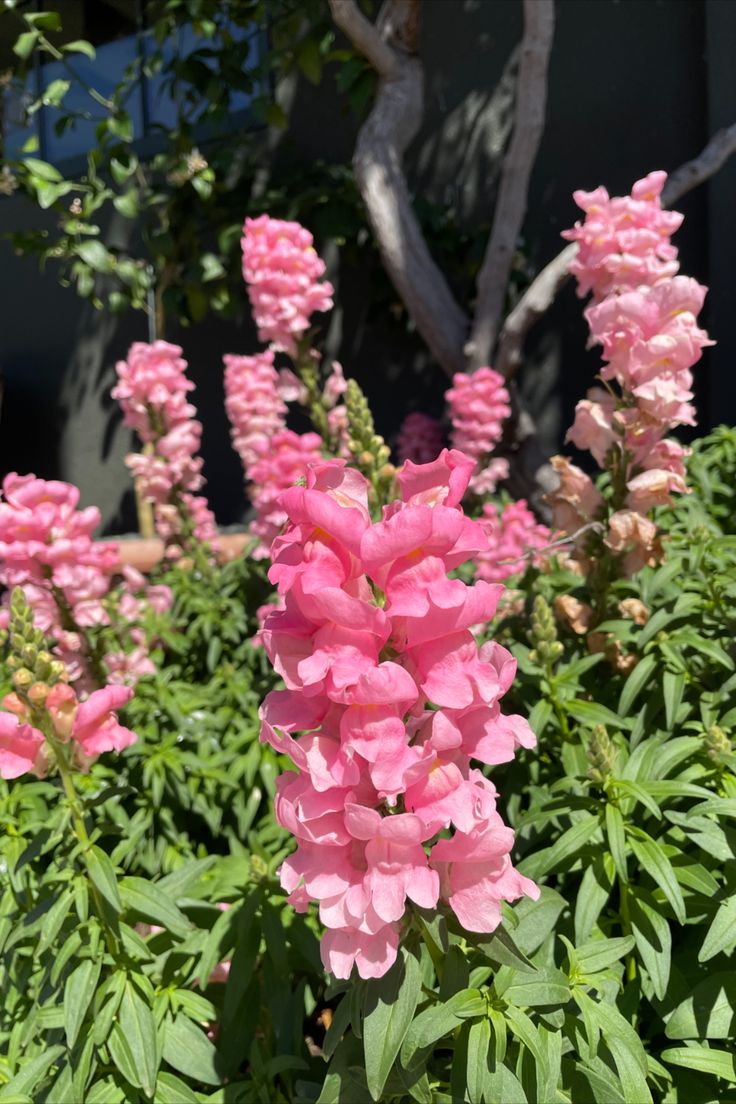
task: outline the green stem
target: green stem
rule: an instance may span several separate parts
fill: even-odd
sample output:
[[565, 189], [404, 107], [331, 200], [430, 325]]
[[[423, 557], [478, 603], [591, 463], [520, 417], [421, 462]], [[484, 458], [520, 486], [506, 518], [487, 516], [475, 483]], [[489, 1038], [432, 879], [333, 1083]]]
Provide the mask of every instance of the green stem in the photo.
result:
[[53, 751], [66, 798], [71, 811], [74, 834], [82, 850], [95, 911], [102, 926], [109, 952], [116, 957], [118, 953], [118, 944], [116, 935], [108, 923], [103, 902], [89, 870], [88, 857], [91, 843], [84, 819], [84, 811], [74, 784], [72, 769], [67, 758], [66, 746], [60, 742], [52, 732], [47, 716], [39, 710], [34, 710], [34, 725], [42, 730], [47, 741]]

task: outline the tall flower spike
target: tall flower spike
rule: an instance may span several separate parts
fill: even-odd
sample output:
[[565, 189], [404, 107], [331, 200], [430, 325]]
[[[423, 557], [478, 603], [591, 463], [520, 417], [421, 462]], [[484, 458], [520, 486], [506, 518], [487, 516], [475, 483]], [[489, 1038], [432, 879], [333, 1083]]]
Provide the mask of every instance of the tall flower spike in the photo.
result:
[[297, 341], [309, 327], [312, 314], [329, 310], [333, 304], [331, 283], [322, 280], [326, 266], [314, 249], [312, 234], [298, 223], [274, 219], [265, 214], [257, 218], [245, 220], [242, 242], [243, 260], [243, 274], [260, 340], [271, 343], [275, 348], [295, 355]]
[[136, 342], [130, 348], [127, 359], [116, 364], [118, 382], [111, 394], [121, 405], [126, 425], [135, 430], [145, 447], [143, 452], [129, 455], [125, 462], [141, 484], [143, 497], [154, 504], [154, 517], [157, 531], [172, 553], [191, 548], [193, 541], [205, 542], [213, 549], [217, 547], [217, 531], [214, 517], [205, 498], [197, 493], [203, 486], [202, 459], [197, 455], [200, 447], [202, 426], [195, 418], [196, 410], [186, 399], [194, 385], [185, 375], [187, 365], [181, 347], [162, 341], [151, 343]]
[[338, 977], [347, 978], [355, 965], [361, 977], [381, 977], [395, 961], [410, 902], [430, 910], [442, 899], [469, 931], [492, 931], [501, 920], [501, 901], [539, 894], [536, 885], [516, 872], [509, 858], [514, 836], [495, 809], [496, 789], [470, 761], [494, 764], [511, 760], [517, 746], [532, 747], [536, 740], [523, 717], [502, 715], [499, 702], [515, 675], [515, 660], [495, 642], [478, 649], [469, 627], [492, 618], [503, 587], [479, 581], [470, 587], [448, 573], [488, 547], [482, 526], [465, 517], [459, 505], [474, 464], [460, 453], [444, 451], [431, 465], [408, 465], [397, 474], [402, 497], [384, 507], [382, 521], [371, 522], [368, 481], [340, 459], [311, 464], [305, 485], [284, 491], [279, 501], [289, 520], [285, 532], [273, 542], [270, 579], [278, 588], [281, 605], [266, 616], [261, 634], [263, 646], [287, 688], [269, 693], [261, 707], [261, 739], [292, 759], [299, 773], [287, 772], [277, 782], [276, 818], [296, 836], [297, 850], [283, 862], [279, 877], [292, 905], [301, 912], [316, 900], [325, 930], [321, 948], [324, 966]]
[[451, 438], [453, 447], [475, 461], [477, 468], [470, 482], [470, 489], [479, 494], [492, 493], [497, 483], [508, 476], [508, 462], [502, 458], [491, 458], [491, 454], [502, 437], [504, 422], [511, 412], [509, 395], [502, 376], [489, 367], [482, 367], [469, 375], [458, 373], [453, 377], [453, 387], [446, 392], [452, 426]]

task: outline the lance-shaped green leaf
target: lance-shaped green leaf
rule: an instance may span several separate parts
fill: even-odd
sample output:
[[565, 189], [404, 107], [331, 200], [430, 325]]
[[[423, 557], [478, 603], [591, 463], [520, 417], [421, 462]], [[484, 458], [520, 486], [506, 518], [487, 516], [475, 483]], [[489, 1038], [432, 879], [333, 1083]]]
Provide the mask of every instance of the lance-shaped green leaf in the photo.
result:
[[736, 975], [732, 972], [721, 972], [705, 978], [697, 984], [690, 995], [680, 1004], [667, 1021], [666, 1034], [669, 1039], [733, 1039], [736, 1034]]
[[634, 829], [629, 839], [630, 845], [642, 869], [649, 873], [662, 890], [681, 924], [686, 922], [686, 912], [684, 898], [671, 863], [660, 844], [639, 829]]
[[64, 1010], [64, 1027], [69, 1050], [73, 1049], [81, 1026], [97, 985], [101, 970], [101, 963], [99, 959], [94, 962], [86, 958], [75, 969], [66, 980], [64, 988], [63, 1006]]
[[698, 961], [706, 962], [717, 954], [736, 945], [736, 893], [728, 899], [721, 903], [712, 921], [698, 954]]
[[668, 1049], [662, 1052], [661, 1057], [662, 1061], [670, 1065], [680, 1066], [695, 1071], [714, 1075], [731, 1083], [736, 1083], [736, 1057], [733, 1053], [717, 1049], [694, 1045], [686, 1047]]
[[637, 951], [650, 977], [657, 997], [661, 1000], [666, 996], [670, 977], [672, 941], [669, 923], [658, 908], [648, 901], [640, 894], [630, 896], [629, 903], [632, 932], [636, 943]]
[[391, 969], [381, 978], [367, 981], [364, 1008], [363, 1033], [366, 1075], [369, 1089], [374, 1100], [380, 1100], [385, 1084], [414, 1016], [421, 992], [421, 970], [418, 959], [404, 949]]

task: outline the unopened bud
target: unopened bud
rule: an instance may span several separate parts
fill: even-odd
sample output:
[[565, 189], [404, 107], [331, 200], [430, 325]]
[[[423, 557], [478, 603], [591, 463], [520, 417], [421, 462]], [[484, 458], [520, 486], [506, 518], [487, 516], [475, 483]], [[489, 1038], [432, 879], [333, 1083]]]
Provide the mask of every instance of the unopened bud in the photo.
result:
[[704, 740], [707, 754], [710, 758], [715, 759], [724, 754], [730, 754], [732, 751], [732, 743], [727, 734], [719, 725], [713, 724], [707, 730]]
[[590, 780], [597, 783], [603, 782], [611, 773], [613, 766], [615, 754], [614, 748], [604, 725], [596, 725], [586, 748], [586, 755], [590, 765], [587, 775]]
[[255, 854], [251, 854], [250, 861], [251, 872], [254, 877], [260, 879], [264, 878], [268, 872], [268, 866], [261, 857]]
[[14, 672], [12, 682], [17, 689], [27, 689], [34, 681], [34, 676], [32, 672], [23, 666]]
[[35, 705], [43, 705], [50, 691], [50, 687], [45, 682], [34, 682], [28, 690], [28, 699]]
[[379, 478], [383, 482], [388, 483], [396, 476], [396, 469], [394, 465], [390, 463], [385, 463], [383, 465], [378, 473]]
[[20, 654], [24, 664], [30, 668], [35, 668], [38, 652], [37, 648], [31, 644], [26, 644], [21, 650]]
[[366, 467], [370, 467], [373, 463], [373, 456], [371, 452], [364, 450], [358, 458], [360, 464]]

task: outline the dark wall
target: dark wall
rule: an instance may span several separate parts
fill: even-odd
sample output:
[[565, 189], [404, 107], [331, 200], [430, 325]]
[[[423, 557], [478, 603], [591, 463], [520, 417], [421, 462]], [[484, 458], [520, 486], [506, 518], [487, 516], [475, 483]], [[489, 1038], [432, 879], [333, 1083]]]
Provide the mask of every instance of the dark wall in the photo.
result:
[[[732, 64], [736, 27], [736, 5], [727, 0], [558, 0], [546, 129], [532, 181], [523, 242], [531, 267], [537, 269], [559, 252], [561, 230], [576, 220], [571, 191], [603, 184], [613, 193], [628, 192], [634, 180], [655, 168], [672, 169], [699, 152], [714, 129], [736, 121], [736, 84]], [[125, 529], [133, 524], [132, 503], [122, 457], [132, 444], [109, 397], [116, 362], [131, 341], [148, 337], [142, 316], [116, 319], [100, 315], [3, 244], [0, 274], [3, 307], [0, 359], [6, 383], [0, 440], [0, 466], [77, 481], [85, 501], [100, 503], [108, 530]], [[406, 162], [415, 193], [453, 211], [460, 226], [472, 230], [490, 219], [503, 141], [508, 132], [513, 102], [508, 60], [521, 32], [521, 0], [426, 0], [422, 44], [426, 68], [426, 119]], [[446, 379], [419, 342], [370, 305], [386, 284], [376, 272], [330, 250], [328, 261], [341, 293], [329, 322], [328, 346], [369, 394], [382, 432], [390, 438], [407, 408], [441, 411]], [[711, 285], [706, 322], [718, 343], [696, 369], [701, 424], [736, 419], [735, 330], [730, 324], [736, 303], [731, 272], [736, 244], [736, 163], [678, 205], [688, 217], [677, 238], [683, 271]], [[586, 328], [571, 285], [531, 339], [519, 384], [539, 422], [547, 448], [556, 448], [570, 420], [574, 404], [594, 378], [597, 355], [585, 352]], [[168, 336], [184, 345], [197, 387], [195, 398], [205, 425], [204, 452], [210, 495], [221, 523], [236, 521], [245, 509], [239, 464], [229, 445], [222, 401], [222, 352], [253, 350], [254, 337], [244, 310], [243, 322], [229, 325], [214, 319]], [[297, 159], [349, 160], [354, 140], [354, 122], [335, 95], [329, 75], [320, 89], [298, 88], [285, 155]], [[14, 197], [0, 199], [0, 231], [39, 219], [31, 205]]]

